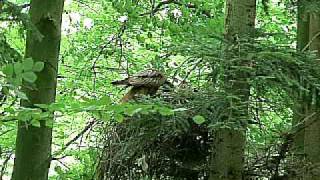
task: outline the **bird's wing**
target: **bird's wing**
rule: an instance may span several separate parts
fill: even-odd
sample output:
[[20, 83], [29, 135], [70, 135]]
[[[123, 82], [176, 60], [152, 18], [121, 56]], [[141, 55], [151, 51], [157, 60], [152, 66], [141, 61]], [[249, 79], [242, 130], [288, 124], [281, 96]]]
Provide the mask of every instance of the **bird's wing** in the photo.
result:
[[134, 75], [128, 78], [128, 81], [130, 85], [135, 86], [148, 86], [152, 87], [156, 86], [160, 86], [165, 82], [166, 78], [162, 73], [156, 70], [149, 69], [149, 70], [144, 71]]
[[124, 85], [128, 86], [129, 85], [128, 78], [121, 80], [117, 80], [110, 83], [113, 85], [117, 85], [115, 86], [120, 85]]

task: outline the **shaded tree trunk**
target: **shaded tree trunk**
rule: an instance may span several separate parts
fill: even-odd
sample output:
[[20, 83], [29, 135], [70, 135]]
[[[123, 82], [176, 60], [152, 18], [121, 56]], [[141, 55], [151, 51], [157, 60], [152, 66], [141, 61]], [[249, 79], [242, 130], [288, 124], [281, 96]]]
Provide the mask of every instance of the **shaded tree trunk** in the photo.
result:
[[[239, 60], [240, 64], [236, 64], [230, 60], [236, 58], [241, 58], [241, 54], [236, 49], [241, 46], [241, 41], [250, 41], [250, 39], [254, 34], [255, 28], [256, 6], [256, 0], [227, 0], [226, 4], [225, 35], [225, 39], [232, 45], [227, 47], [226, 54], [227, 67], [225, 87], [226, 93], [230, 96], [238, 97], [230, 100], [230, 115], [225, 119], [225, 123], [230, 124], [228, 123], [238, 126], [234, 128], [223, 128], [217, 129], [214, 133], [213, 151], [210, 170], [210, 180], [239, 180], [243, 178], [244, 154], [246, 138], [245, 134], [248, 115], [249, 85], [247, 81], [248, 74], [239, 69], [234, 69], [231, 67], [241, 67], [249, 65], [243, 60]], [[230, 51], [230, 46], [237, 46], [234, 51]]]
[[[37, 36], [32, 30], [28, 30], [27, 34], [26, 51], [26, 57], [31, 57], [35, 61], [40, 61], [44, 62], [45, 66], [42, 72], [38, 73], [38, 78], [35, 84], [36, 88], [23, 88], [29, 99], [30, 100], [21, 102], [21, 106], [33, 108], [35, 104], [49, 104], [55, 101], [56, 92], [58, 61], [61, 36], [61, 16], [62, 16], [64, 0], [31, 0], [30, 14], [31, 20], [35, 25], [43, 36], [43, 39], [36, 38]], [[44, 180], [48, 179], [48, 173], [51, 157], [52, 128], [45, 126], [46, 122], [42, 119], [41, 123], [41, 127], [34, 127], [23, 122], [19, 122], [16, 144], [14, 167], [12, 178], [14, 180]]]
[[[297, 52], [301, 51], [305, 48], [309, 41], [309, 16], [307, 12], [305, 10], [305, 5], [303, 0], [299, 0], [298, 2], [297, 27]], [[310, 96], [307, 92], [303, 91], [300, 91], [296, 93], [296, 100], [294, 104], [293, 117], [292, 125], [294, 127], [303, 120], [303, 118], [307, 116], [309, 107]], [[302, 156], [304, 152], [304, 129], [300, 129], [294, 137], [293, 142], [293, 153], [299, 156]], [[300, 79], [300, 83], [305, 84], [302, 79], [301, 81]], [[298, 124], [302, 126], [304, 125], [302, 124]]]
[[[307, 162], [311, 163], [308, 167], [304, 177], [305, 180], [310, 180], [319, 179], [320, 175], [320, 155], [319, 157], [320, 149], [320, 120], [319, 115], [316, 115], [312, 121], [307, 121], [305, 127], [304, 146], [304, 150]], [[310, 50], [317, 51], [317, 55], [320, 56], [320, 38], [319, 34], [320, 30], [320, 13], [318, 12], [310, 13], [309, 32], [309, 41], [311, 41]], [[319, 91], [312, 88], [311, 95], [312, 99], [308, 102], [310, 105], [310, 111], [313, 111], [319, 113], [320, 107]]]

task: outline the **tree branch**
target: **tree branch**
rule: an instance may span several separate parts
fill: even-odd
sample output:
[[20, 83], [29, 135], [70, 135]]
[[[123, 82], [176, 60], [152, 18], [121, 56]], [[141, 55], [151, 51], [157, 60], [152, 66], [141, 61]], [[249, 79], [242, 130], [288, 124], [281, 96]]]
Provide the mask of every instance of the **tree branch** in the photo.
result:
[[[175, 4], [180, 6], [184, 6], [191, 9], [197, 9], [198, 7], [194, 4], [190, 3], [184, 4], [176, 0], [165, 0], [163, 1], [162, 1], [155, 6], [151, 11], [152, 12], [143, 13], [139, 15], [141, 16], [148, 15], [152, 15], [152, 16], [163, 8], [161, 7], [168, 4]], [[211, 17], [212, 17], [211, 13], [209, 11], [205, 10], [201, 10], [201, 13], [206, 16], [210, 18]]]
[[[93, 120], [89, 122], [82, 131], [71, 140], [65, 144], [65, 146], [58, 151], [57, 152], [56, 154], [59, 154], [65, 150], [73, 143], [78, 140], [81, 136], [89, 130], [96, 122], [97, 121]], [[50, 160], [56, 160], [61, 158], [53, 158]]]

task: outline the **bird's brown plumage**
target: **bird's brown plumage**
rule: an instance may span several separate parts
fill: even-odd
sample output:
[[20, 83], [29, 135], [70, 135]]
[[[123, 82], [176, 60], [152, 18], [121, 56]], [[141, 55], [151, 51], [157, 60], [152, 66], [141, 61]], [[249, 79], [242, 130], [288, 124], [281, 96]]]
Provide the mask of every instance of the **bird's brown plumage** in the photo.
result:
[[132, 86], [132, 87], [127, 94], [123, 97], [121, 101], [126, 102], [130, 100], [136, 98], [134, 97], [141, 94], [144, 95], [153, 95], [156, 93], [160, 86], [161, 86], [166, 82], [166, 78], [160, 71], [152, 69], [149, 69], [133, 75], [129, 77], [122, 80], [112, 82], [113, 85], [119, 85]]

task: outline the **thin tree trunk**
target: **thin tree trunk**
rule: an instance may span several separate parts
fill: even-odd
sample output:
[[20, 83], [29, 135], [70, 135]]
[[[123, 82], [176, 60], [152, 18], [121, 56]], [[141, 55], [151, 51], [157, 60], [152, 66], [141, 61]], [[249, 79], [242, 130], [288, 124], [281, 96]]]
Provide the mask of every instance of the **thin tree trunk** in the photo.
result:
[[[26, 51], [26, 57], [31, 57], [35, 61], [41, 61], [45, 63], [45, 66], [42, 72], [38, 73], [38, 78], [35, 83], [36, 87], [31, 89], [23, 88], [30, 101], [25, 101], [21, 102], [22, 106], [34, 108], [34, 104], [49, 104], [55, 101], [57, 78], [58, 61], [61, 36], [61, 16], [62, 16], [64, 0], [31, 0], [30, 15], [32, 21], [41, 33], [43, 35], [42, 39], [37, 38], [37, 35], [32, 30], [28, 30], [27, 34]], [[43, 120], [40, 128], [31, 126], [19, 121], [16, 145], [14, 168], [12, 178], [14, 180], [44, 180], [48, 179], [48, 171], [50, 166], [51, 154], [52, 128], [45, 126], [45, 121]]]
[[[248, 116], [248, 105], [247, 105], [249, 98], [249, 85], [247, 81], [248, 75], [240, 70], [231, 70], [233, 66], [244, 66], [248, 65], [243, 60], [241, 64], [235, 64], [230, 61], [227, 68], [226, 77], [225, 87], [228, 95], [236, 96], [239, 99], [232, 99], [230, 105], [231, 106], [236, 106], [226, 118], [225, 122], [235, 124], [241, 126], [240, 128], [220, 128], [214, 132], [213, 152], [211, 161], [210, 174], [209, 180], [240, 180], [243, 178], [244, 156], [246, 137], [245, 135]], [[227, 0], [226, 4], [225, 35], [225, 39], [233, 45], [237, 45], [237, 40], [245, 40], [250, 41], [250, 37], [253, 37], [255, 29], [256, 5], [256, 0]], [[229, 52], [226, 49], [226, 62], [234, 58], [239, 58], [241, 55], [235, 51]], [[227, 47], [228, 50], [231, 47]]]

